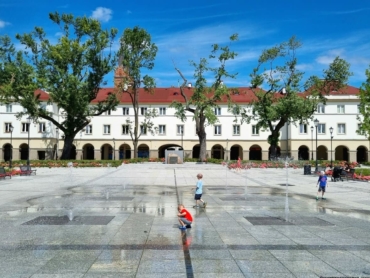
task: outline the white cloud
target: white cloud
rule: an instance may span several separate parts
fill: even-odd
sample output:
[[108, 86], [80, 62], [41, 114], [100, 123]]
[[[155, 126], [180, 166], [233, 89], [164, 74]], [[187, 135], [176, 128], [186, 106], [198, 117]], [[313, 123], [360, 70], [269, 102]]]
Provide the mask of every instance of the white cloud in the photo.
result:
[[126, 13], [127, 14], [131, 14], [132, 13], [131, 10], [127, 10]]
[[112, 10], [107, 8], [101, 7], [99, 7], [95, 9], [92, 14], [91, 17], [98, 20], [102, 22], [108, 22], [112, 17]]
[[0, 20], [0, 28], [4, 28], [5, 26], [10, 24], [10, 23]]
[[317, 57], [315, 61], [320, 64], [327, 65], [331, 64], [336, 57], [338, 56], [342, 56], [343, 59], [343, 57], [344, 49], [334, 49], [329, 51], [328, 51], [327, 55], [324, 55]]

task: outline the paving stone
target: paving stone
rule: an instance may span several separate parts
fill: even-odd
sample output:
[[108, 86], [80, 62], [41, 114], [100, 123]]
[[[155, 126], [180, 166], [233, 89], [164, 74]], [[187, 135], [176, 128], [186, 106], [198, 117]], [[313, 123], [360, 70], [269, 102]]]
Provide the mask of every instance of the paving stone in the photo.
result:
[[[359, 276], [370, 262], [370, 237], [368, 231], [370, 216], [369, 191], [362, 183], [352, 182], [332, 186], [326, 201], [315, 201], [316, 191], [311, 189], [317, 178], [305, 176], [299, 171], [289, 170], [289, 183], [287, 200], [285, 184], [286, 172], [279, 169], [248, 169], [247, 182], [245, 173], [228, 172], [228, 181], [225, 180], [225, 169], [218, 165], [188, 165], [138, 164], [108, 169], [38, 169], [38, 176], [30, 178], [15, 178], [0, 185], [0, 277], [76, 277], [263, 277], [286, 277]], [[194, 217], [192, 228], [182, 233], [177, 227], [177, 202], [184, 203]], [[195, 177], [201, 171], [204, 176], [204, 199], [209, 203], [206, 209], [193, 209]], [[69, 210], [73, 211], [74, 221], [67, 220], [65, 215]], [[13, 276], [8, 275], [9, 269], [16, 269]], [[284, 210], [288, 200], [289, 214]], [[290, 222], [284, 221], [287, 215]]]

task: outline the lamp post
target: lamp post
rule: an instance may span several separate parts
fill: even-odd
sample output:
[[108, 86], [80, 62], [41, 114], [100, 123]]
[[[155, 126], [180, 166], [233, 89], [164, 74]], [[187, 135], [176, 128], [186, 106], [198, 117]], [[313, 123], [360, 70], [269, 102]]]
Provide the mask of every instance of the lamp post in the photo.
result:
[[115, 138], [113, 138], [113, 160], [115, 160]]
[[27, 126], [28, 130], [28, 147], [27, 162], [28, 169], [29, 169], [30, 163], [30, 129], [31, 117], [29, 117], [27, 118], [28, 122], [28, 128]]
[[[289, 155], [288, 150], [288, 143], [289, 129], [288, 130], [289, 126], [289, 122], [287, 122], [286, 138], [286, 157], [287, 159]], [[285, 88], [284, 89], [285, 91]]]
[[58, 147], [59, 141], [59, 129], [60, 128], [56, 127], [56, 160], [58, 160], [58, 155], [59, 145]]
[[229, 157], [228, 152], [228, 137], [226, 140], [226, 160], [227, 162]]
[[318, 135], [317, 137], [318, 133], [318, 127], [319, 121], [320, 120], [316, 119], [315, 118], [314, 123], [316, 130], [316, 158], [315, 169], [315, 173], [319, 172], [318, 171], [318, 156], [317, 145], [318, 137], [317, 139]]
[[12, 138], [12, 133], [14, 128], [11, 124], [9, 127], [9, 129], [11, 134], [10, 143], [11, 147], [10, 145], [10, 155], [9, 168], [12, 168], [12, 157], [13, 153]]
[[333, 162], [332, 155], [332, 145], [333, 135], [332, 137], [333, 132], [333, 128], [331, 126], [330, 128], [329, 131], [330, 129], [331, 139], [331, 168], [333, 167], [333, 163], [332, 160]]
[[313, 133], [314, 127], [312, 126], [310, 127], [311, 131], [311, 160], [313, 160]]

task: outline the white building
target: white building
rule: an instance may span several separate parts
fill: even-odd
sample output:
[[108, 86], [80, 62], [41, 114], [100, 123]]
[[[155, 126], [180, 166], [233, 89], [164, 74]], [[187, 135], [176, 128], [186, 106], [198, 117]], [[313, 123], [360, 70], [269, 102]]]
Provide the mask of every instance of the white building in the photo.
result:
[[[314, 122], [310, 121], [306, 123], [292, 123], [282, 129], [278, 152], [284, 157], [287, 153], [297, 159], [316, 159], [316, 137], [317, 139], [317, 159], [345, 160], [362, 162], [369, 161], [368, 151], [370, 143], [365, 136], [357, 134], [359, 110], [358, 88], [349, 86], [339, 92], [332, 92], [327, 98], [326, 106], [320, 105], [314, 116], [319, 122], [317, 126], [317, 138]], [[191, 113], [189, 113], [186, 122], [182, 122], [174, 116], [175, 110], [169, 106], [173, 100], [183, 101], [178, 88], [157, 88], [152, 96], [144, 91], [140, 92], [140, 113], [144, 114], [146, 109], [157, 108], [159, 116], [153, 120], [159, 131], [154, 135], [142, 133], [139, 144], [139, 156], [155, 158], [164, 156], [164, 150], [171, 146], [183, 147], [185, 157], [198, 158], [199, 152], [199, 143]], [[0, 106], [0, 139], [2, 150], [0, 154], [0, 160], [8, 161], [10, 157], [11, 145], [13, 145], [13, 160], [21, 159], [26, 160], [28, 156], [28, 144], [30, 147], [29, 159], [55, 159], [60, 156], [63, 146], [63, 136], [51, 122], [45, 120], [29, 124], [26, 116], [19, 120], [15, 118], [16, 113], [24, 110], [18, 103]], [[89, 125], [80, 133], [76, 137], [74, 143], [75, 150], [72, 158], [79, 159], [121, 159], [133, 157], [133, 145], [126, 124], [126, 119], [133, 116], [133, 109], [127, 94], [123, 94], [121, 102], [114, 111], [107, 112], [99, 117], [94, 117]], [[240, 125], [234, 122], [234, 117], [228, 110], [226, 103], [221, 103], [219, 108], [214, 110], [220, 121], [216, 125], [207, 127], [207, 149], [208, 157], [234, 160], [238, 158], [254, 160], [269, 160], [268, 130], [257, 130], [254, 123]], [[248, 88], [239, 88], [240, 93], [232, 96], [233, 100], [246, 107], [253, 97]], [[54, 113], [54, 119], [62, 120], [55, 105], [45, 105], [45, 109]], [[102, 99], [115, 88], [105, 88], [100, 91], [97, 99]], [[37, 90], [41, 100], [45, 101], [49, 98], [47, 93]], [[186, 88], [186, 93], [191, 95], [192, 89]], [[10, 132], [10, 126], [13, 126], [13, 132]], [[330, 127], [334, 129], [330, 134]], [[144, 116], [140, 115], [141, 121]]]

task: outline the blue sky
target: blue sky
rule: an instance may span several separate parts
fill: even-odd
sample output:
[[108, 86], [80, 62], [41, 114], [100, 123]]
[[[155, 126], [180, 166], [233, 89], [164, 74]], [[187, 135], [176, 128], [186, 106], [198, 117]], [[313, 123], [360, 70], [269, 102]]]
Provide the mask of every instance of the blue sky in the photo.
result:
[[[238, 57], [226, 66], [231, 73], [238, 73], [236, 80], [224, 80], [228, 86], [249, 86], [249, 73], [257, 63], [258, 57], [262, 50], [287, 40], [294, 35], [301, 40], [303, 47], [297, 52], [299, 68], [308, 75], [320, 75], [330, 62], [338, 55], [348, 61], [354, 74], [349, 81], [350, 85], [358, 87], [365, 81], [365, 70], [370, 66], [370, 2], [361, 0], [348, 1], [344, 0], [304, 1], [300, 0], [264, 1], [235, 0], [223, 1], [216, 0], [210, 1], [199, 0], [177, 1], [131, 1], [113, 0], [97, 1], [93, 0], [79, 1], [62, 1], [39, 0], [35, 1], [15, 0], [0, 0], [0, 35], [8, 35], [13, 38], [16, 33], [31, 32], [35, 26], [42, 26], [51, 39], [58, 40], [58, 29], [48, 18], [48, 12], [71, 13], [77, 16], [89, 16], [100, 20], [104, 28], [116, 27], [119, 31], [117, 42], [125, 28], [132, 28], [137, 25], [147, 30], [152, 35], [152, 40], [159, 48], [154, 68], [149, 74], [156, 79], [157, 87], [178, 86], [180, 79], [178, 74], [174, 69], [173, 61], [190, 83], [194, 82], [193, 69], [189, 64], [189, 60], [199, 61], [200, 57], [207, 57], [213, 43], [226, 44], [233, 33], [239, 33], [239, 41], [231, 44], [231, 48], [238, 53]], [[108, 86], [113, 85], [113, 75], [107, 76]]]

